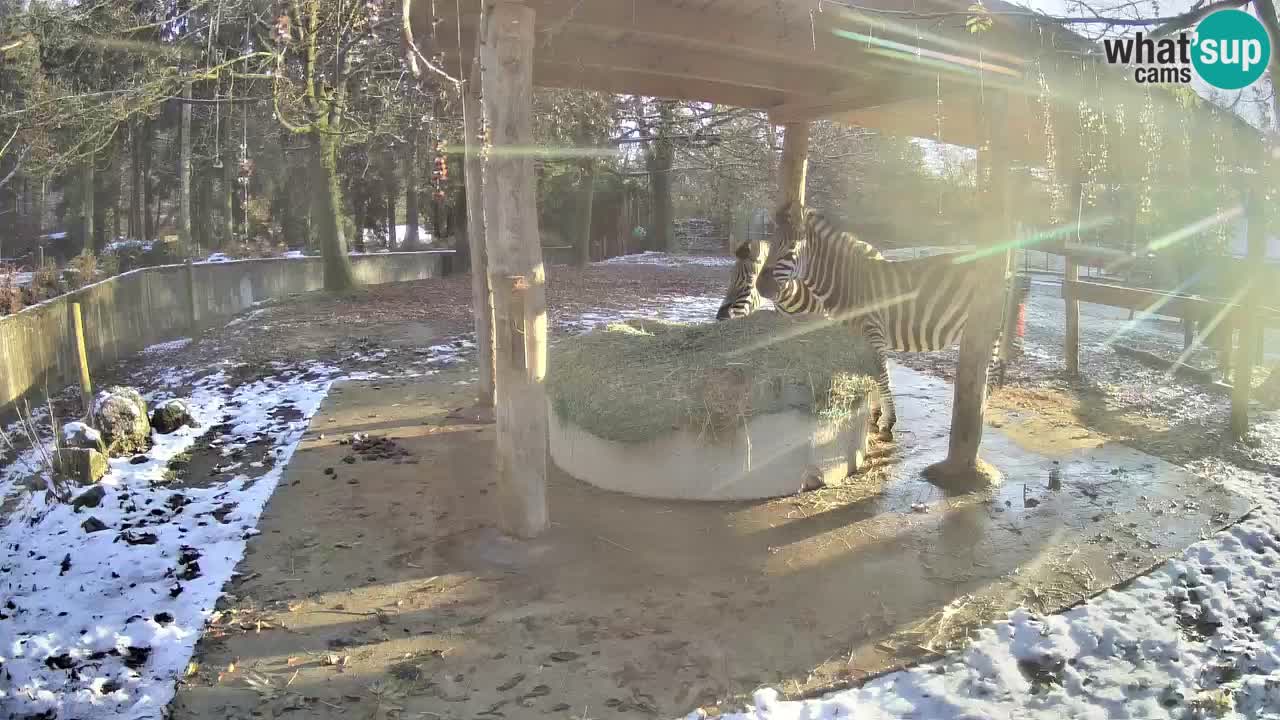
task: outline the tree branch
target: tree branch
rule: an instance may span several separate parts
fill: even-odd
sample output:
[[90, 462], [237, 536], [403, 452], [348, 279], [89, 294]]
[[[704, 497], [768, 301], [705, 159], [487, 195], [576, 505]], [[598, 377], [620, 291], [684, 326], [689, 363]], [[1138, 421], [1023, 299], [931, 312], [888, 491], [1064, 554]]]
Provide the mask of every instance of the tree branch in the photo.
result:
[[[1059, 24], [1101, 24], [1117, 26], [1142, 27], [1159, 25], [1155, 33], [1168, 34], [1189, 27], [1213, 12], [1223, 9], [1238, 8], [1248, 4], [1253, 0], [1218, 0], [1218, 1], [1179, 15], [1145, 18], [1109, 17], [1100, 15], [1088, 16], [1056, 16], [1029, 10], [989, 11], [989, 16], [1022, 17], [1043, 20]], [[868, 7], [841, 0], [825, 0], [834, 5], [870, 15], [881, 15], [913, 20], [929, 20], [972, 17], [975, 13], [967, 11], [950, 11], [920, 12], [908, 10], [893, 10]]]

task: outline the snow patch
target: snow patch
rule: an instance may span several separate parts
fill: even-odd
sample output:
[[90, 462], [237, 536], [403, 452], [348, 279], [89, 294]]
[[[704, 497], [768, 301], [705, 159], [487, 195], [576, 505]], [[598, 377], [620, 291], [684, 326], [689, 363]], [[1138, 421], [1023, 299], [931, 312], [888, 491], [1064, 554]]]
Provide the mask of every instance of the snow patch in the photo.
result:
[[638, 254], [622, 255], [593, 263], [593, 265], [641, 265], [675, 267], [691, 265], [718, 267], [726, 267], [731, 266], [737, 261], [734, 257], [724, 256], [674, 255], [669, 253], [653, 251], [646, 251]]
[[156, 344], [146, 347], [142, 352], [145, 354], [158, 354], [172, 351], [180, 349], [188, 345], [192, 342], [192, 338], [188, 337], [186, 338], [181, 338], [171, 341]]

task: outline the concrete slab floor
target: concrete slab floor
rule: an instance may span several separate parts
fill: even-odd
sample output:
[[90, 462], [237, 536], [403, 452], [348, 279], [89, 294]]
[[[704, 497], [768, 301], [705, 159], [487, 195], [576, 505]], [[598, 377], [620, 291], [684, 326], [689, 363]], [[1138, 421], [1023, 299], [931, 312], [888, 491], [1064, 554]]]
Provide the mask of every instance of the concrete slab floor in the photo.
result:
[[[934, 378], [894, 367], [900, 417], [896, 444], [873, 446], [870, 468], [850, 485], [757, 504], [643, 500], [597, 490], [551, 469], [549, 497], [553, 528], [531, 543], [506, 540], [492, 530], [494, 481], [491, 416], [467, 408], [473, 391], [451, 372], [424, 379], [345, 383], [326, 399], [265, 513], [223, 612], [200, 643], [197, 667], [172, 705], [173, 718], [233, 718], [293, 710], [308, 718], [393, 716], [430, 718], [671, 717], [721, 701], [730, 709], [762, 683], [796, 695], [921, 658], [1020, 604], [1048, 613], [1128, 578], [1246, 512], [1245, 503], [1169, 464], [1075, 429], [1007, 416], [985, 434], [984, 457], [1004, 472], [1006, 482], [988, 493], [950, 497], [919, 477], [919, 470], [945, 455], [951, 386]], [[369, 433], [377, 443], [340, 444], [353, 433]]]

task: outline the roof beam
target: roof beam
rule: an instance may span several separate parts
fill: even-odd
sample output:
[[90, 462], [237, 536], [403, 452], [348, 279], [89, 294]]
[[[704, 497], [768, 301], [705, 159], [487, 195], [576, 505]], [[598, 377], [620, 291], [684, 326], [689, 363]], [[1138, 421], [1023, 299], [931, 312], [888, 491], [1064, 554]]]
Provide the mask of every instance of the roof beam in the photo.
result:
[[927, 96], [936, 102], [935, 87], [924, 87], [916, 83], [907, 84], [900, 81], [892, 83], [879, 82], [856, 91], [811, 99], [797, 99], [769, 108], [770, 123], [781, 125], [793, 122], [803, 122], [829, 118], [872, 107]]
[[[721, 7], [708, 11], [674, 7], [666, 3], [644, 2], [642, 8], [633, 0], [524, 0], [537, 14], [539, 26], [535, 48], [535, 55], [570, 33], [595, 37], [621, 35], [637, 42], [713, 51], [717, 54], [772, 61], [861, 77], [869, 77], [872, 73], [857, 61], [863, 50], [860, 44], [836, 37], [825, 30], [830, 21], [819, 15], [811, 20], [808, 10], [817, 8], [819, 3], [752, 3], [747, 0], [726, 5], [735, 11], [725, 12]], [[436, 8], [448, 26], [454, 27], [456, 12], [452, 4], [442, 2]], [[474, 27], [477, 14], [464, 9], [464, 27]], [[753, 6], [756, 12], [741, 12], [746, 6]]]
[[[535, 63], [567, 67], [579, 67], [592, 72], [612, 71], [619, 75], [619, 81], [596, 89], [618, 93], [643, 94], [621, 81], [625, 74], [637, 74], [669, 78], [674, 82], [684, 80], [733, 86], [749, 90], [767, 91], [775, 96], [806, 96], [819, 97], [856, 86], [859, 81], [851, 76], [771, 63], [761, 64], [745, 63], [710, 51], [622, 41], [610, 41], [595, 37], [579, 36], [575, 33], [550, 46], [535, 49]], [[444, 33], [445, 37], [438, 46], [444, 54], [446, 64], [451, 66], [457, 63], [457, 34]], [[472, 57], [474, 51], [464, 27], [462, 57]]]
[[775, 90], [743, 87], [693, 78], [685, 78], [654, 74], [641, 71], [583, 67], [578, 65], [544, 62], [534, 62], [534, 82], [538, 87], [568, 88], [700, 102], [706, 102], [736, 107], [763, 110], [785, 101], [789, 96]]

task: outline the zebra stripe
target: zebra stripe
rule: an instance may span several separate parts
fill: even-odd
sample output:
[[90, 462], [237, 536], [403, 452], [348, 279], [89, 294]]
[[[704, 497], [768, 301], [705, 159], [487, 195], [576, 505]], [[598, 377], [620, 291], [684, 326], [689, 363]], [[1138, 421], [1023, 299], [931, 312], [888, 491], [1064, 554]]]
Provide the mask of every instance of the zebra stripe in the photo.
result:
[[[879, 424], [881, 438], [889, 439], [897, 417], [886, 360], [887, 350], [922, 352], [948, 349], [960, 340], [978, 286], [970, 265], [957, 263], [958, 253], [901, 261], [888, 261], [872, 246], [836, 228], [816, 211], [787, 203], [777, 214], [778, 241], [770, 248], [762, 274], [756, 279], [757, 289], [764, 295], [796, 292], [795, 286], [808, 288], [830, 316], [845, 323], [853, 331], [863, 335], [876, 353], [880, 407], [873, 410], [873, 421]], [[989, 379], [1003, 385], [1005, 365], [1000, 355], [1002, 331], [996, 337], [987, 371]]]
[[[726, 296], [717, 312], [716, 320], [734, 319], [747, 316], [763, 307], [765, 300], [759, 293], [756, 286], [757, 279], [764, 266], [767, 247], [761, 242], [745, 241], [735, 253], [736, 258]], [[788, 314], [823, 313], [822, 304], [806, 287], [796, 284], [773, 300], [775, 307], [781, 312]]]

